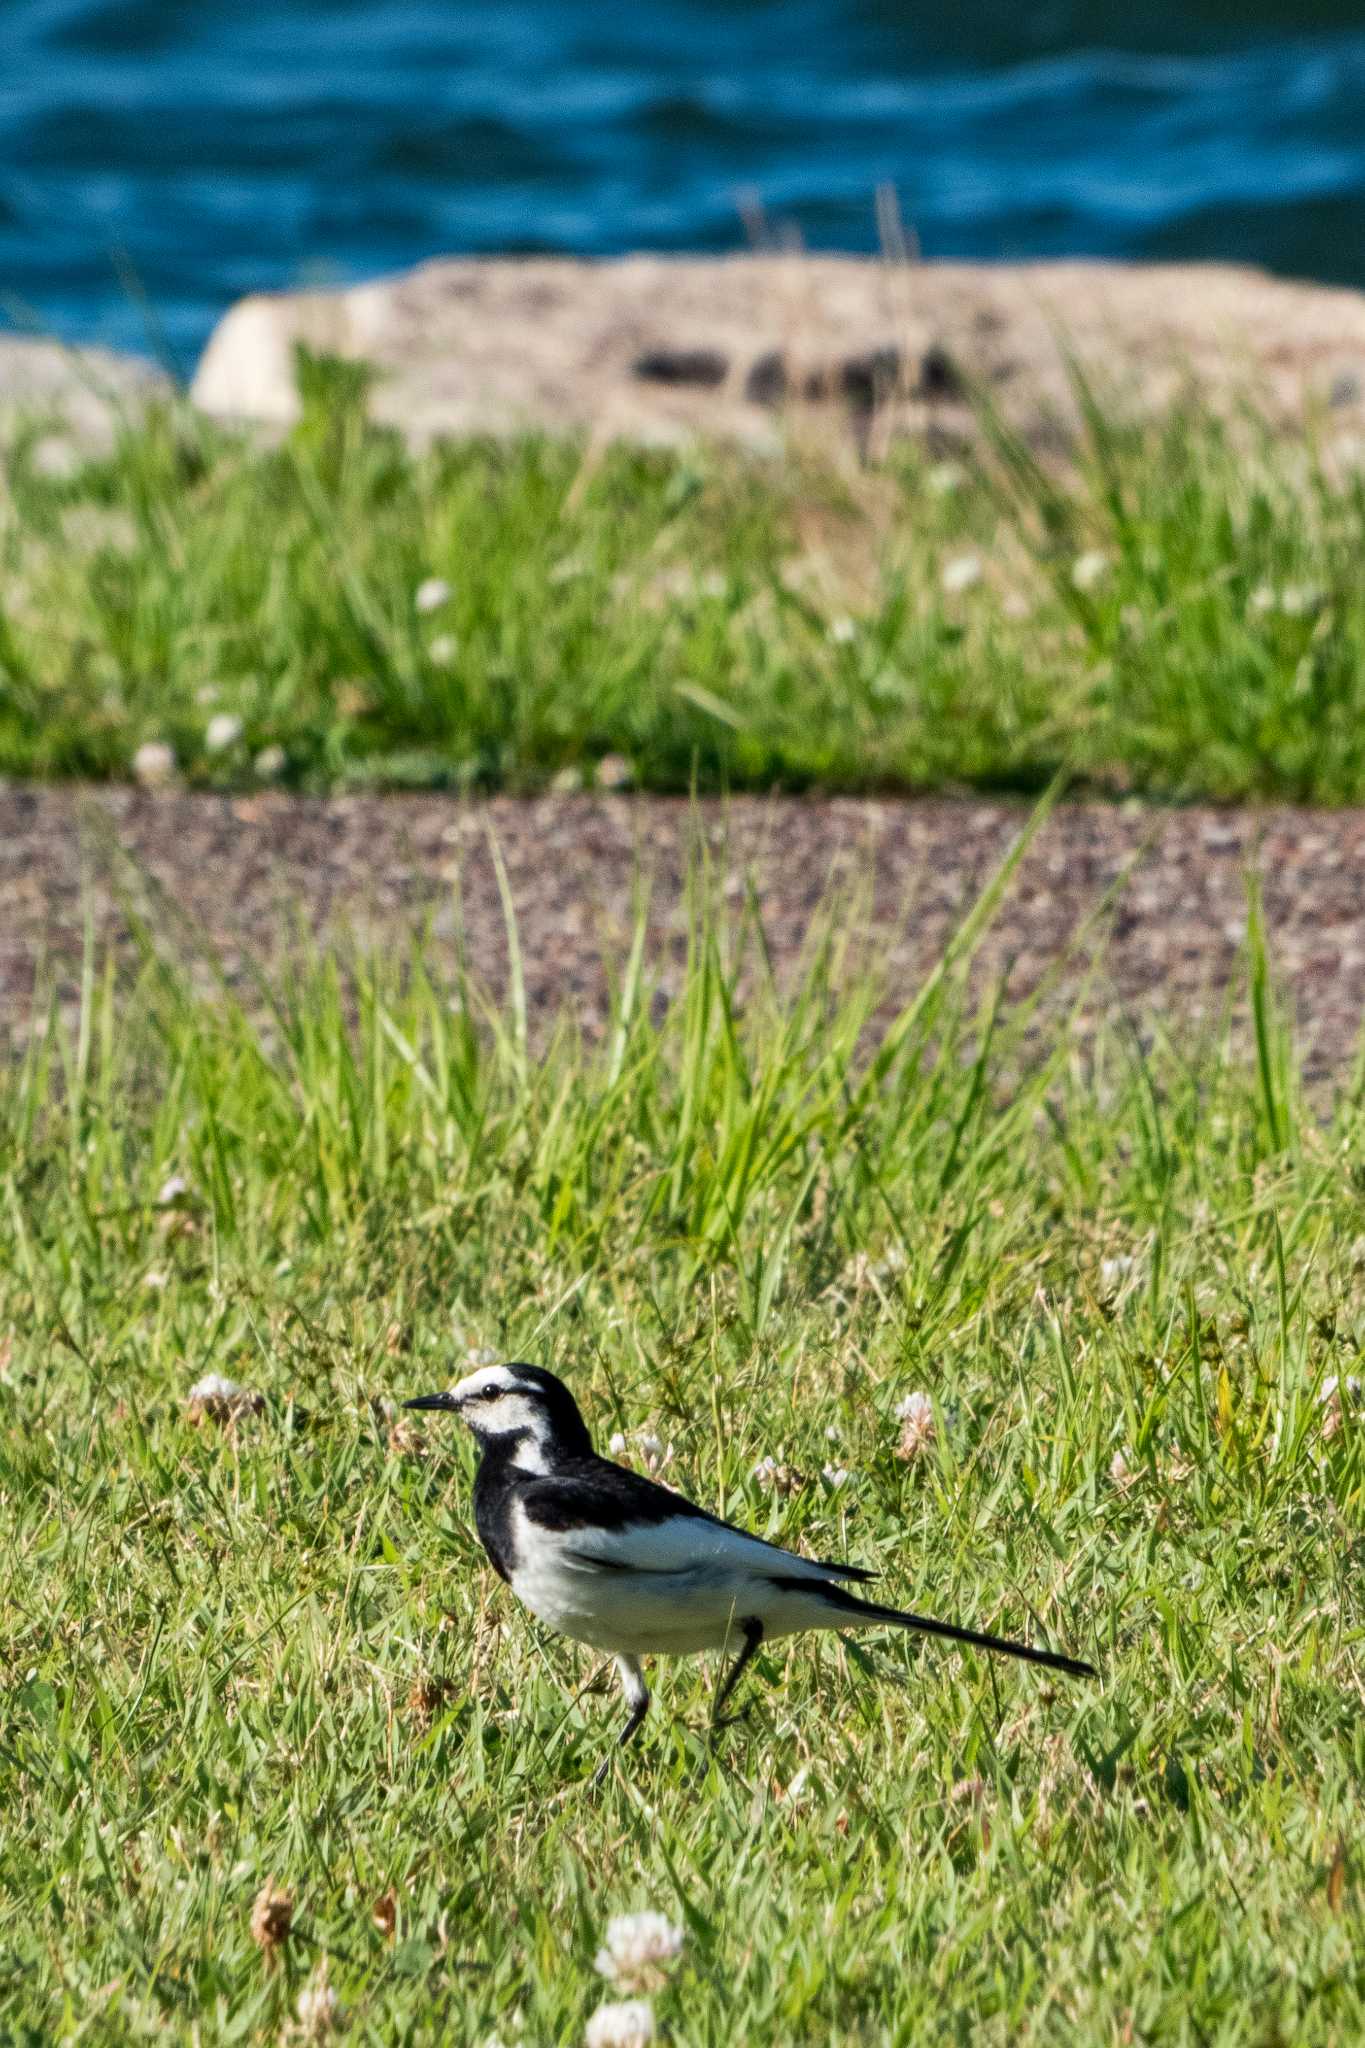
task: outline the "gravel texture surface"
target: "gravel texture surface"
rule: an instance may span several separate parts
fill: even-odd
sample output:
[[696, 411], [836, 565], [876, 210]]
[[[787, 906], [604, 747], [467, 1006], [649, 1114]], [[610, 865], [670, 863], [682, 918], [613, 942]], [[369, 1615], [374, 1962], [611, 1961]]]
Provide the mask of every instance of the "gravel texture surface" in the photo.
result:
[[[177, 929], [172, 903], [206, 934], [232, 976], [248, 957], [274, 957], [300, 925], [393, 935], [427, 924], [438, 958], [453, 962], [458, 929], [476, 976], [503, 986], [508, 952], [490, 835], [501, 848], [520, 931], [529, 1001], [538, 1012], [570, 1002], [591, 1030], [603, 1017], [606, 960], [619, 957], [628, 934], [634, 883], [641, 870], [653, 876], [651, 912], [668, 980], [676, 980], [683, 956], [682, 890], [690, 846], [704, 834], [723, 885], [737, 898], [752, 875], [774, 959], [790, 964], [832, 878], [869, 885], [869, 928], [897, 999], [907, 996], [1028, 815], [1021, 805], [972, 799], [911, 801], [735, 799], [725, 804], [578, 795], [468, 802], [440, 797], [242, 797], [0, 785], [0, 1015], [18, 1036], [27, 1034], [36, 963], [45, 958], [67, 1002], [74, 992], [85, 920], [131, 955], [124, 902], [139, 899], [161, 928]], [[1263, 874], [1268, 925], [1282, 983], [1292, 996], [1313, 1073], [1340, 1071], [1354, 1052], [1365, 1003], [1365, 811], [1227, 811], [1078, 805], [1058, 809], [1029, 851], [981, 954], [982, 973], [1006, 972], [1010, 992], [1029, 990], [1074, 942], [1120, 876], [1100, 978], [1086, 992], [1082, 1029], [1105, 1008], [1183, 1020], [1217, 1012], [1235, 980], [1246, 917], [1245, 874], [1250, 862]], [[1078, 987], [1079, 966], [1061, 984]]]

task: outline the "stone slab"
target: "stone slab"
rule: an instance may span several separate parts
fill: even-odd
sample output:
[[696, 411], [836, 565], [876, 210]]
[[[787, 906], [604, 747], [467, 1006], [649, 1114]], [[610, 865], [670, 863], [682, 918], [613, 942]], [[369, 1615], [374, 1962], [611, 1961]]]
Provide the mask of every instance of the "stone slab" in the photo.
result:
[[961, 439], [972, 431], [967, 388], [977, 382], [1035, 442], [1070, 430], [1076, 414], [1062, 343], [1103, 381], [1143, 407], [1163, 406], [1192, 384], [1216, 400], [1251, 400], [1275, 423], [1298, 424], [1315, 407], [1353, 426], [1365, 423], [1365, 294], [1216, 265], [895, 263], [855, 257], [756, 254], [722, 258], [634, 256], [610, 261], [477, 259], [433, 261], [405, 274], [335, 292], [251, 295], [228, 312], [209, 341], [193, 384], [194, 401], [216, 416], [284, 424], [296, 416], [295, 343], [374, 365], [371, 412], [418, 442], [462, 433], [536, 428], [669, 442], [707, 433], [777, 450], [800, 428], [832, 423], [864, 443], [905, 429]]
[[0, 333], [0, 444], [11, 437], [18, 423], [36, 423], [67, 437], [74, 450], [86, 455], [102, 453], [110, 446], [121, 420], [136, 420], [151, 400], [173, 396], [175, 385], [168, 374], [149, 361], [96, 347], [71, 348], [54, 341]]

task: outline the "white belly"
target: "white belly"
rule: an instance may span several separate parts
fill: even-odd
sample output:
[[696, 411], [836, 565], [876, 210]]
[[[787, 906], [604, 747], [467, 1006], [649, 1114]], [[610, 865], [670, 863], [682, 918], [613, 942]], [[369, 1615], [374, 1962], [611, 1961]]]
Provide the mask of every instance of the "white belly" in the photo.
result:
[[530, 1564], [514, 1571], [511, 1581], [513, 1591], [541, 1621], [571, 1638], [612, 1653], [651, 1654], [685, 1654], [723, 1647], [730, 1639], [738, 1639], [748, 1615], [740, 1603], [741, 1588], [673, 1582], [664, 1590], [624, 1574], [566, 1572]]
[[659, 1571], [616, 1569], [600, 1561], [575, 1557], [572, 1544], [557, 1533], [548, 1535], [523, 1519], [517, 1533], [517, 1562], [510, 1579], [513, 1592], [538, 1618], [561, 1633], [603, 1651], [636, 1655], [697, 1653], [739, 1643], [746, 1620], [760, 1620], [766, 1640], [810, 1628], [848, 1626], [850, 1620], [829, 1607], [816, 1590], [777, 1588], [768, 1577], [722, 1557], [708, 1558], [691, 1569]]

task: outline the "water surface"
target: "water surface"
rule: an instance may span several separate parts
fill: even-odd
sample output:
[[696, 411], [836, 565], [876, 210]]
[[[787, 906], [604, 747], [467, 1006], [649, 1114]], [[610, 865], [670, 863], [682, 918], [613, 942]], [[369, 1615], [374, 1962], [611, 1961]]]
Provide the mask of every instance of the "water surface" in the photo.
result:
[[361, 278], [445, 252], [724, 250], [745, 245], [741, 200], [755, 195], [773, 235], [798, 235], [813, 248], [874, 248], [876, 188], [891, 183], [926, 255], [998, 258], [1069, 254], [1238, 258], [1321, 278], [1365, 283], [1365, 17], [1359, 7], [1264, 0], [1117, 7], [1112, 0], [963, 0], [953, 9], [875, 0], [660, 0], [631, 10], [578, 0], [525, 0], [517, 6], [438, 4], [438, 0], [112, 0], [0, 0], [0, 305], [11, 324], [31, 319], [69, 338], [167, 350], [188, 366], [222, 308], [250, 288]]

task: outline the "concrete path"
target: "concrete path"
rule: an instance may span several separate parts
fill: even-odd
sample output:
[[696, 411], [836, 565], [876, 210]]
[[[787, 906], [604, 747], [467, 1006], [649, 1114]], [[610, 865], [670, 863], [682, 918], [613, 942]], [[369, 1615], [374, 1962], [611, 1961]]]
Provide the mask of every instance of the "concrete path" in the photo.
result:
[[[205, 932], [233, 975], [249, 956], [271, 958], [301, 921], [318, 933], [346, 924], [391, 940], [429, 921], [438, 966], [453, 962], [457, 927], [476, 975], [497, 987], [505, 982], [506, 938], [489, 830], [500, 844], [519, 924], [529, 999], [539, 1014], [567, 1002], [593, 1030], [604, 1016], [604, 957], [619, 956], [628, 936], [633, 884], [641, 870], [653, 874], [652, 921], [669, 980], [677, 980], [684, 941], [682, 894], [690, 844], [702, 834], [732, 898], [752, 875], [774, 957], [790, 966], [831, 880], [858, 881], [868, 893], [867, 927], [897, 999], [909, 995], [1028, 814], [1011, 802], [732, 799], [728, 804], [578, 795], [472, 803], [437, 797], [241, 798], [0, 784], [0, 1015], [23, 1036], [40, 957], [71, 1000], [88, 905], [98, 934], [131, 955], [119, 890], [132, 887], [164, 926], [174, 904]], [[1126, 869], [1132, 869], [1115, 905], [1103, 979], [1092, 990], [1084, 1025], [1106, 1009], [1187, 1019], [1216, 1012], [1236, 972], [1246, 913], [1244, 878], [1249, 862], [1261, 870], [1273, 949], [1316, 1072], [1341, 1071], [1354, 1051], [1365, 1006], [1365, 812], [1156, 810], [1086, 805], [1060, 808], [1030, 850], [982, 953], [982, 975], [1004, 973], [1011, 993], [1028, 991], [1068, 948]]]

